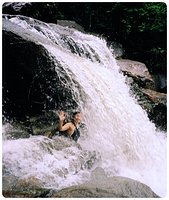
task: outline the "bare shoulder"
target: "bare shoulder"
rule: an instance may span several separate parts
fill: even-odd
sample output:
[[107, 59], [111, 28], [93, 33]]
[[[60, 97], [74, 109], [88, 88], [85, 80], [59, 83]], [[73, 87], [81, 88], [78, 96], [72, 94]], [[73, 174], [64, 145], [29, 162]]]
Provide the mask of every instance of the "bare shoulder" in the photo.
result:
[[72, 122], [69, 122], [67, 123], [70, 128], [70, 129], [74, 129], [74, 124], [73, 126]]
[[64, 124], [64, 126], [71, 127], [72, 127], [72, 123], [70, 122], [66, 122], [68, 123]]

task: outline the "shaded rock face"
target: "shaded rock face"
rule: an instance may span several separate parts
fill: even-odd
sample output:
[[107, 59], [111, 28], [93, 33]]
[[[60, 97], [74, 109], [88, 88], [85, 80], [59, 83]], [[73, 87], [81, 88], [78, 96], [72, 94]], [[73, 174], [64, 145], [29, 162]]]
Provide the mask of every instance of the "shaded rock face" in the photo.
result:
[[147, 98], [147, 104], [149, 108], [148, 114], [150, 119], [152, 119], [152, 120], [160, 130], [166, 131], [167, 129], [167, 94], [154, 91], [155, 90], [145, 89], [144, 88], [141, 90], [145, 98]]
[[76, 23], [75, 21], [69, 20], [57, 20], [57, 18], [57, 14], [59, 19], [60, 17], [60, 13], [58, 9], [57, 10], [58, 4], [58, 3], [51, 2], [53, 3], [30, 2], [7, 2], [9, 3], [4, 3], [2, 7], [4, 15], [5, 14], [11, 14], [28, 16], [34, 18], [39, 19], [46, 22], [52, 23], [57, 23], [59, 25], [66, 27], [73, 28], [82, 32], [85, 32], [83, 27]]
[[126, 83], [130, 86], [130, 90], [131, 94], [137, 101], [141, 106], [147, 113], [150, 120], [155, 124], [157, 128], [163, 131], [167, 131], [167, 95], [163, 93], [157, 92], [155, 90], [155, 85], [154, 81], [152, 77], [149, 73], [147, 68], [144, 63], [123, 59], [120, 59], [116, 61], [120, 68], [120, 70], [126, 77]]
[[25, 121], [15, 121], [8, 123], [5, 126], [4, 124], [2, 135], [4, 140], [13, 140], [21, 138], [29, 138], [31, 133], [31, 135], [43, 135], [48, 137], [52, 137], [54, 135], [58, 133], [58, 125], [59, 121], [58, 114], [54, 111], [49, 111], [47, 112], [42, 112], [42, 114], [40, 115], [35, 116], [31, 117], [27, 117]]
[[45, 112], [41, 115], [36, 116], [29, 119], [27, 124], [24, 125], [30, 128], [29, 129], [32, 135], [44, 135], [52, 137], [58, 130], [58, 126], [59, 120], [58, 115], [54, 112], [52, 111], [48, 112], [50, 111], [46, 112]]
[[8, 2], [3, 4], [2, 9], [3, 13], [6, 14], [22, 15], [31, 17], [37, 19], [47, 22], [51, 22], [56, 23], [57, 15], [59, 16], [58, 6], [57, 3], [51, 2], [46, 3], [36, 2]]
[[7, 2], [9, 3], [4, 3], [3, 6], [3, 11], [8, 13], [12, 13], [16, 12], [16, 13], [20, 11], [26, 7], [31, 5], [31, 3], [21, 2], [17, 2], [19, 3], [13, 2], [14, 3], [11, 2]]
[[[21, 119], [28, 115], [33, 115], [41, 113], [45, 109], [62, 109], [62, 105], [65, 109], [76, 108], [78, 103], [74, 100], [72, 91], [68, 87], [65, 83], [69, 82], [69, 78], [64, 71], [60, 63], [54, 60], [49, 54], [43, 46], [37, 43], [35, 39], [27, 32], [21, 28], [19, 28], [11, 23], [11, 24], [5, 20], [3, 20], [3, 115], [7, 118], [14, 118]], [[57, 66], [59, 68], [59, 72], [55, 70]]]
[[17, 122], [13, 122], [12, 124], [7, 123], [7, 124], [3, 126], [2, 136], [4, 140], [13, 140], [21, 138], [28, 138], [30, 137], [30, 133], [32, 132], [29, 131], [30, 127], [28, 126], [24, 126], [26, 125]]
[[123, 56], [125, 51], [122, 45], [123, 44], [118, 43], [114, 41], [113, 42], [111, 41], [107, 41], [107, 45], [108, 45], [113, 55], [116, 59], [119, 59], [123, 57], [121, 56]]
[[153, 78], [155, 82], [156, 89], [158, 92], [167, 93], [167, 75], [165, 74], [155, 74], [154, 73]]

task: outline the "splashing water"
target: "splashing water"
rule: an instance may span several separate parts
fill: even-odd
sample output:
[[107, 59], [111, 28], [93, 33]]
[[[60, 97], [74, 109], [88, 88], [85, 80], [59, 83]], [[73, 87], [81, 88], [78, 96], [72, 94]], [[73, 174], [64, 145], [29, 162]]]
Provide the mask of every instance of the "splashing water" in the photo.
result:
[[[73, 144], [58, 151], [54, 147], [54, 141], [39, 136], [26, 139], [12, 140], [3, 142], [3, 149], [4, 165], [12, 168], [14, 174], [19, 176], [22, 171], [22, 176], [30, 174], [35, 175], [41, 180], [47, 179], [48, 186], [58, 188], [66, 187], [73, 184], [83, 182], [90, 177], [90, 171], [89, 167], [81, 167], [88, 161], [95, 156], [95, 164], [103, 168], [108, 176], [112, 176], [117, 175], [129, 177], [144, 183], [151, 187], [158, 195], [163, 196], [166, 194], [166, 139], [164, 133], [157, 132], [154, 124], [150, 122], [146, 114], [129, 93], [129, 88], [125, 83], [125, 79], [123, 75], [119, 73], [119, 69], [111, 52], [107, 47], [105, 41], [97, 37], [79, 32], [75, 30], [66, 28], [56, 25], [50, 25], [28, 18], [11, 17], [9, 20], [25, 29], [28, 29], [34, 38], [38, 38], [38, 43], [44, 46], [53, 60], [61, 64], [70, 79], [72, 88], [82, 114], [82, 118], [88, 129], [87, 133], [82, 133], [79, 143], [82, 148], [81, 150]], [[51, 152], [43, 149], [45, 145], [52, 145]], [[85, 100], [80, 97], [79, 91], [83, 91], [85, 95]], [[74, 79], [78, 82], [81, 88], [73, 84]], [[84, 156], [84, 152], [88, 152], [88, 156]], [[59, 69], [56, 63], [56, 71]], [[74, 169], [72, 174], [71, 165]], [[59, 177], [59, 170], [62, 175]], [[20, 170], [17, 172], [19, 164]], [[53, 179], [57, 174], [57, 179]], [[43, 148], [40, 148], [42, 144]], [[71, 153], [65, 152], [70, 151]]]

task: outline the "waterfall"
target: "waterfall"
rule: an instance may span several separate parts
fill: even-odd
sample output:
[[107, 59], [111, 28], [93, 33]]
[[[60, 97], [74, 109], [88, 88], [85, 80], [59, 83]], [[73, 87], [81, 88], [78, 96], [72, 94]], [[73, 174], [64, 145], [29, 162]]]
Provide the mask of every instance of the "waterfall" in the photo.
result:
[[[35, 175], [41, 180], [43, 179], [45, 186], [60, 188], [83, 182], [90, 178], [90, 172], [96, 166], [102, 167], [105, 171], [107, 176], [124, 176], [138, 180], [148, 185], [158, 194], [162, 196], [166, 195], [166, 138], [164, 134], [156, 130], [155, 126], [149, 119], [145, 111], [139, 106], [134, 98], [129, 94], [129, 88], [125, 83], [125, 77], [121, 74], [113, 56], [104, 39], [89, 34], [85, 34], [72, 29], [53, 24], [47, 24], [30, 18], [18, 16], [4, 16], [11, 22], [29, 31], [30, 37], [32, 37], [47, 50], [50, 57], [56, 64], [55, 70], [59, 72], [59, 63], [63, 68], [69, 78], [69, 82], [64, 83], [73, 90], [74, 96], [82, 115], [82, 120], [86, 125], [87, 131], [83, 132], [78, 142], [81, 148], [63, 138], [65, 145], [70, 144], [64, 148], [59, 150], [55, 149], [55, 138], [51, 140], [41, 136], [33, 136], [28, 139], [8, 140], [3, 140], [3, 163], [5, 167], [17, 176], [21, 176]], [[92, 167], [86, 166], [87, 162], [94, 158]], [[47, 150], [45, 145], [49, 146]], [[75, 84], [74, 80], [79, 84]], [[62, 78], [62, 73], [59, 77]], [[72, 171], [71, 167], [75, 168]]]

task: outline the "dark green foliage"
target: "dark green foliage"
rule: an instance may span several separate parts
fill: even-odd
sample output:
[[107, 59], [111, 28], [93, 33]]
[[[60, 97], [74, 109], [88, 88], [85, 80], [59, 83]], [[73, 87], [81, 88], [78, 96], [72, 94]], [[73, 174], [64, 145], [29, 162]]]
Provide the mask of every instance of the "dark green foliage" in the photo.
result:
[[166, 18], [167, 8], [165, 3], [59, 3], [58, 6], [58, 10], [61, 12], [65, 19], [74, 20], [81, 25], [88, 31], [98, 33], [107, 38], [107, 40], [119, 42], [124, 46], [126, 54], [125, 53], [124, 57], [141, 61], [145, 63], [149, 69], [151, 73], [166, 73]]

